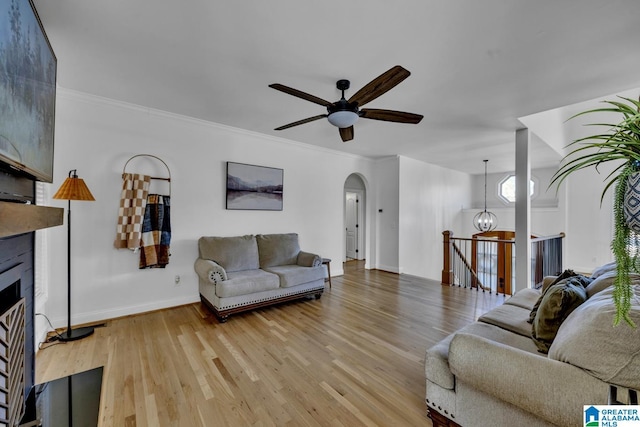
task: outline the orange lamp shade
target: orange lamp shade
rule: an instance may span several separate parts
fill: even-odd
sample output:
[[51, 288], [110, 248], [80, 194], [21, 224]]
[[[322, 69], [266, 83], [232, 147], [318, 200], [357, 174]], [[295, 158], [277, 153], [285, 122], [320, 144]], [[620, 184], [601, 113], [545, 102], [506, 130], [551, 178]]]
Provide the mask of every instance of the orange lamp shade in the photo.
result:
[[71, 200], [88, 201], [95, 201], [95, 199], [85, 183], [83, 179], [77, 177], [74, 170], [73, 175], [66, 178], [62, 185], [54, 195], [53, 199]]

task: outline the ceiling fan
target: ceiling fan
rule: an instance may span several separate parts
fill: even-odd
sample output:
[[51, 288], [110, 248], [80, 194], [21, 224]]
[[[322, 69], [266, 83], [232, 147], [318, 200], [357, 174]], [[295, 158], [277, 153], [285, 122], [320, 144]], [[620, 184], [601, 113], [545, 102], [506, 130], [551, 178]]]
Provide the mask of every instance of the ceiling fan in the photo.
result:
[[341, 99], [335, 102], [330, 102], [315, 96], [281, 84], [271, 84], [269, 87], [297, 97], [323, 106], [327, 108], [327, 114], [322, 114], [304, 119], [275, 128], [274, 130], [282, 130], [325, 118], [333, 125], [339, 128], [340, 136], [344, 142], [354, 139], [354, 123], [360, 118], [403, 123], [418, 124], [424, 116], [418, 114], [384, 109], [359, 108], [382, 95], [400, 83], [410, 75], [409, 71], [398, 65], [393, 67], [367, 84], [346, 101], [344, 93], [350, 86], [349, 80], [338, 80], [335, 87], [343, 93]]

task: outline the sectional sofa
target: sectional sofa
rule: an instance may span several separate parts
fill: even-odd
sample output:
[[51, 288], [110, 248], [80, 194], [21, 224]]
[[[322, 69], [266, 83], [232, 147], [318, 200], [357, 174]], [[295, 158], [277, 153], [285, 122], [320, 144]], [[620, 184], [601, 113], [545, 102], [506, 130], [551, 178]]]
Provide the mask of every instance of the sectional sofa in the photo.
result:
[[[584, 405], [606, 405], [610, 397], [610, 385], [614, 385], [618, 396], [632, 396], [640, 387], [640, 276], [632, 275], [634, 294], [631, 317], [639, 327], [633, 328], [624, 323], [613, 327], [615, 309], [612, 297], [615, 266], [608, 265], [593, 272], [581, 290], [580, 284], [567, 285], [570, 279], [547, 278], [542, 289], [522, 289], [500, 306], [480, 317], [478, 321], [461, 329], [427, 350], [425, 361], [426, 389], [426, 405], [435, 427], [448, 426], [583, 426]], [[555, 331], [549, 336], [543, 329], [550, 325]], [[557, 316], [552, 321], [544, 316]]]

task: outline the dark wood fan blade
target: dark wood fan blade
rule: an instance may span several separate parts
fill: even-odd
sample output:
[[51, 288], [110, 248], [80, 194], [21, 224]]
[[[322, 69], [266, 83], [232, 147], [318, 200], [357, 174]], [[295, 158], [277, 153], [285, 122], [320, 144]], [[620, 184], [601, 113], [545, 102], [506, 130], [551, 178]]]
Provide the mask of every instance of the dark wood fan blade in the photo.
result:
[[356, 102], [360, 107], [380, 96], [388, 91], [410, 76], [410, 72], [402, 67], [398, 65], [393, 67], [370, 82], [353, 95], [348, 101], [350, 104]]
[[272, 88], [302, 99], [321, 105], [326, 107], [334, 105], [330, 102], [315, 96], [298, 90], [287, 86], [275, 83], [268, 86]]
[[402, 123], [415, 124], [419, 123], [422, 119], [423, 115], [405, 112], [389, 110], [379, 109], [362, 109], [360, 112], [360, 117], [369, 119]]
[[282, 130], [314, 121], [327, 117], [327, 114], [321, 114], [323, 115], [318, 115], [287, 124], [274, 129], [275, 130]]
[[347, 142], [354, 139], [354, 128], [355, 127], [351, 126], [347, 128], [339, 128], [339, 132], [343, 142]]

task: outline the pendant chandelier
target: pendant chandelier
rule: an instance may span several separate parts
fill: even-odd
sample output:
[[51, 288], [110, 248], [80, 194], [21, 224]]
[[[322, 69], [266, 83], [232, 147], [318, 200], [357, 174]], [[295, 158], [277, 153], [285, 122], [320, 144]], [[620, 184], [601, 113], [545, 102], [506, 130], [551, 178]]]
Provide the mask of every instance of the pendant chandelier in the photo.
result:
[[483, 160], [485, 164], [484, 183], [484, 210], [480, 212], [475, 215], [473, 220], [473, 224], [476, 229], [481, 232], [486, 232], [494, 230], [497, 226], [497, 218], [495, 214], [491, 212], [488, 212], [486, 207], [487, 205], [487, 164], [488, 160]]

